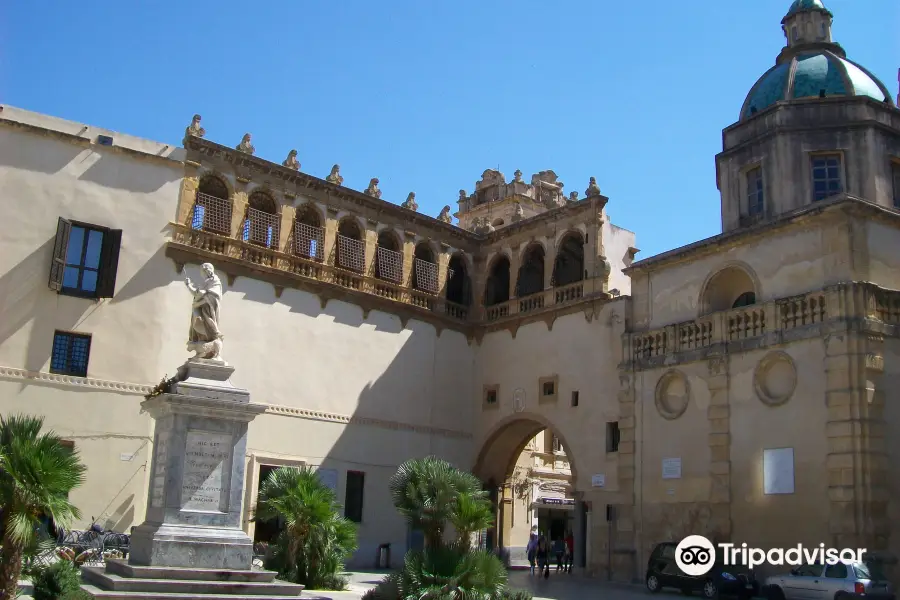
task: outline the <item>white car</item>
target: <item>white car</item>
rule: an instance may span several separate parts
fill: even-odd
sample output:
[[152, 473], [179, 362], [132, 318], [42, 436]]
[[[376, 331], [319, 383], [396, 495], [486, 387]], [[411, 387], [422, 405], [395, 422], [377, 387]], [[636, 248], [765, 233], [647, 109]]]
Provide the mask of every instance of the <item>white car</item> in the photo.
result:
[[852, 600], [864, 598], [868, 600], [895, 600], [895, 593], [890, 584], [875, 565], [870, 565], [856, 561], [841, 561], [833, 565], [809, 564], [795, 568], [790, 573], [772, 576], [766, 579], [763, 588], [763, 595], [769, 600]]

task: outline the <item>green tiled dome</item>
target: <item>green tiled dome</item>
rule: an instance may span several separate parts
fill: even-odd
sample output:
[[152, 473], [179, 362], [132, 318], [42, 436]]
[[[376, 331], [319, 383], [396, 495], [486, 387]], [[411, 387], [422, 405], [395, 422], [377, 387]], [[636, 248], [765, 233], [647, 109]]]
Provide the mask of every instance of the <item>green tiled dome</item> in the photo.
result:
[[[801, 98], [843, 96], [868, 96], [878, 101], [891, 101], [889, 93], [882, 83], [862, 67], [827, 50], [815, 52], [799, 54], [787, 62], [777, 65], [765, 73], [751, 89], [742, 107], [741, 118], [746, 119], [778, 102]], [[822, 4], [817, 0], [796, 0], [794, 4]]]
[[818, 9], [828, 11], [821, 0], [794, 0], [789, 9], [787, 15], [790, 15], [805, 10]]

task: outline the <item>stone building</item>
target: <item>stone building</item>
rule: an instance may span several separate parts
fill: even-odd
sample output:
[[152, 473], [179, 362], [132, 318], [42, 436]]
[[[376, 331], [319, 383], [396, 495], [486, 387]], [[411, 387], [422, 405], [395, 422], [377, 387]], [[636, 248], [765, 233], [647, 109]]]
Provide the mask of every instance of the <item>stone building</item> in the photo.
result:
[[774, 66], [753, 85], [716, 158], [723, 234], [637, 262], [634, 234], [613, 225], [596, 181], [572, 198], [551, 170], [507, 181], [498, 171], [486, 170], [472, 194], [461, 192], [455, 227], [448, 206], [437, 219], [417, 212], [413, 195], [402, 206], [383, 200], [375, 178], [364, 192], [345, 188], [337, 167], [324, 179], [302, 171], [295, 152], [277, 163], [255, 156], [249, 133], [237, 147], [215, 143], [194, 120], [180, 148], [4, 106], [0, 112], [0, 183], [10, 208], [0, 225], [0, 387], [3, 412], [36, 412], [80, 451], [89, 469], [87, 484], [72, 494], [84, 515], [122, 531], [144, 520], [151, 419], [138, 409], [143, 395], [187, 358], [184, 278], [211, 261], [223, 277], [224, 358], [237, 369], [232, 380], [268, 408], [249, 427], [244, 527], [259, 540], [272, 534], [250, 520], [261, 478], [278, 465], [315, 465], [361, 528], [357, 566], [371, 565], [381, 542], [401, 550], [416, 541], [390, 504], [387, 479], [408, 457], [434, 454], [475, 472], [494, 494], [499, 525], [487, 536], [494, 546], [517, 546], [507, 500], [516, 464], [529, 441], [548, 428], [566, 451], [577, 565], [624, 580], [641, 576], [652, 544], [694, 532], [762, 547], [821, 543], [900, 554], [900, 502], [898, 381], [900, 346], [900, 114], [885, 86], [831, 39], [832, 14], [817, 0], [796, 0], [781, 23], [787, 41]]

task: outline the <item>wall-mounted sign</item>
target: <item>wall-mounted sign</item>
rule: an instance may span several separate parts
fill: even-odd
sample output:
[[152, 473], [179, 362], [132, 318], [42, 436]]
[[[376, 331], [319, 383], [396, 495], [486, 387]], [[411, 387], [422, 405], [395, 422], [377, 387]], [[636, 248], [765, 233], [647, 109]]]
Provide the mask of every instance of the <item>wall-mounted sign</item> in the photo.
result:
[[570, 505], [574, 506], [575, 500], [573, 499], [545, 497], [542, 497], [538, 499], [540, 503], [552, 505]]
[[682, 465], [681, 458], [664, 458], [662, 461], [662, 479], [680, 479], [682, 476]]
[[779, 448], [777, 449], [765, 449], [763, 457], [764, 485], [764, 491], [765, 495], [774, 494], [793, 494], [795, 490], [794, 469], [794, 448]]
[[605, 487], [605, 474], [596, 474], [592, 476], [591, 481], [592, 487]]

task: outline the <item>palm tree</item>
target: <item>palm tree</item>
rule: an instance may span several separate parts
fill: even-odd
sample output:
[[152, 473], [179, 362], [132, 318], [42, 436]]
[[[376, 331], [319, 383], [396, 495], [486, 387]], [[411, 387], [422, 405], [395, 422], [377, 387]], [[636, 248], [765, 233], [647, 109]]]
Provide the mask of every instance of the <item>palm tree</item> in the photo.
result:
[[261, 486], [254, 519], [260, 521], [284, 520], [284, 528], [277, 542], [277, 560], [281, 574], [294, 582], [312, 586], [335, 581], [344, 561], [356, 547], [356, 530], [354, 524], [340, 515], [334, 492], [322, 483], [317, 474], [312, 468], [304, 466], [299, 468], [281, 468], [274, 470]]
[[390, 481], [390, 490], [394, 504], [400, 513], [408, 519], [412, 527], [423, 532], [426, 548], [440, 545], [443, 541], [445, 528], [448, 522], [452, 523], [454, 514], [460, 497], [482, 496], [481, 483], [474, 475], [457, 469], [446, 461], [430, 456], [425, 458], [410, 460], [402, 464]]
[[494, 509], [486, 491], [478, 491], [474, 493], [462, 493], [458, 494], [453, 512], [450, 517], [450, 521], [457, 535], [456, 544], [466, 553], [470, 548], [472, 535], [477, 532], [482, 531], [492, 526], [494, 522]]
[[43, 417], [15, 415], [0, 418], [0, 521], [2, 532], [2, 547], [0, 551], [0, 599], [15, 599], [24, 550], [34, 542], [39, 517], [47, 515], [59, 526], [66, 527], [74, 520], [80, 518], [80, 512], [68, 500], [69, 493], [84, 481], [85, 468], [74, 450], [63, 445], [60, 438], [52, 432], [42, 433]]

